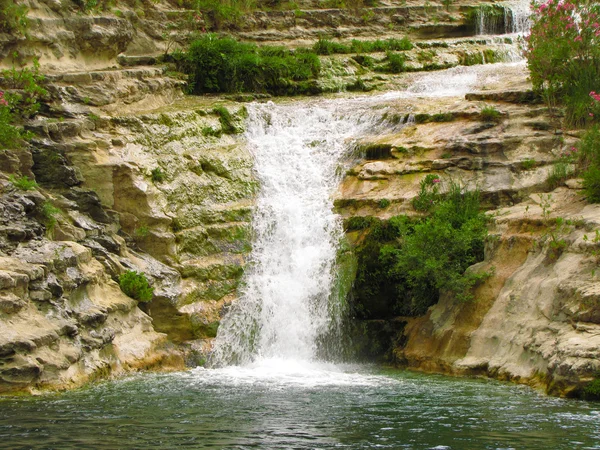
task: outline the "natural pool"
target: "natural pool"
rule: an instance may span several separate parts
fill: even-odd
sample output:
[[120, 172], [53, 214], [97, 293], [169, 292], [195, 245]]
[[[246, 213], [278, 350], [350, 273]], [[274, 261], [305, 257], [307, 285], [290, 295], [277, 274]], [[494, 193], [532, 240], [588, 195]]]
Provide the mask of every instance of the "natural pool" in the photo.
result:
[[276, 360], [251, 368], [198, 369], [183, 373], [138, 375], [66, 393], [27, 398], [5, 398], [0, 400], [0, 449], [119, 449], [221, 448], [232, 449], [263, 448], [323, 449], [334, 448], [368, 449], [373, 448], [411, 449], [600, 449], [600, 404], [546, 397], [526, 387], [476, 379], [462, 379], [358, 366], [303, 366]]

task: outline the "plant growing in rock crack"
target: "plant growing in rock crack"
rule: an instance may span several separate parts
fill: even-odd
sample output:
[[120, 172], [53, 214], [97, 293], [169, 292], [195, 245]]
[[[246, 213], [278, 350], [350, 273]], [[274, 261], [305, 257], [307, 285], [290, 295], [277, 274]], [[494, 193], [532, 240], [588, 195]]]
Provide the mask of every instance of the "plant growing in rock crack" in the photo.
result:
[[163, 182], [165, 179], [165, 175], [161, 168], [157, 167], [151, 170], [151, 178], [153, 182], [158, 183]]
[[483, 108], [480, 113], [480, 118], [482, 121], [493, 122], [500, 122], [502, 118], [502, 116], [501, 112], [497, 110], [494, 106], [490, 106], [488, 105]]
[[60, 214], [61, 210], [53, 205], [47, 200], [42, 206], [41, 211], [42, 221], [48, 233], [52, 234], [57, 223], [56, 216]]
[[439, 193], [441, 180], [437, 174], [428, 174], [420, 183], [420, 189], [418, 194], [412, 201], [412, 205], [415, 210], [423, 212], [431, 210], [436, 204], [440, 197]]
[[150, 285], [145, 275], [145, 274], [130, 270], [128, 270], [119, 276], [119, 285], [123, 293], [132, 298], [141, 302], [148, 302], [152, 300], [154, 294], [154, 290]]
[[14, 175], [10, 175], [9, 180], [15, 187], [21, 190], [27, 191], [32, 190], [37, 188], [38, 186], [35, 180], [28, 178], [30, 177], [24, 176], [17, 179]]
[[139, 238], [143, 238], [147, 237], [149, 233], [149, 229], [147, 226], [143, 225], [139, 227], [137, 227], [134, 231], [134, 233], [135, 237]]

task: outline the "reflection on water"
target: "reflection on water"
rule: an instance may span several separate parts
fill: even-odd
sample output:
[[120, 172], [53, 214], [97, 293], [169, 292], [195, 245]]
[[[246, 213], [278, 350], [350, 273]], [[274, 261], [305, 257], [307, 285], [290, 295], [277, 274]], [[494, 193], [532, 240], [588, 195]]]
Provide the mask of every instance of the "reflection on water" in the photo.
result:
[[600, 449], [600, 405], [545, 397], [527, 388], [481, 380], [458, 379], [395, 371], [383, 372], [366, 367], [317, 365], [308, 368], [280, 361], [267, 361], [254, 368], [199, 369], [178, 374], [144, 375], [101, 384], [88, 389], [37, 398], [8, 398], [0, 401], [0, 448], [21, 449], [30, 448], [85, 449], [146, 448], [283, 448], [306, 449], [312, 448], [469, 449]]

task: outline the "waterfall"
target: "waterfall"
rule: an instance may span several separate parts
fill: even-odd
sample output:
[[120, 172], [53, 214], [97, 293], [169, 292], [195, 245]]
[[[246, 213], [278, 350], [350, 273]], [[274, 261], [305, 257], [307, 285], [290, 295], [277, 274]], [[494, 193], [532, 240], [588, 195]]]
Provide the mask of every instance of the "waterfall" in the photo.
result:
[[529, 31], [531, 24], [530, 20], [531, 12], [530, 5], [528, 1], [519, 0], [519, 1], [488, 5], [477, 10], [476, 25], [478, 35], [517, 34], [524, 34]]
[[270, 103], [249, 105], [246, 136], [255, 160], [255, 170], [261, 185], [253, 219], [254, 242], [240, 297], [222, 321], [209, 363], [216, 367], [232, 364], [246, 364], [257, 359], [315, 360], [317, 353], [317, 344], [335, 322], [335, 302], [339, 300], [330, 297], [335, 279], [335, 263], [338, 244], [342, 236], [341, 220], [332, 210], [331, 196], [338, 185], [341, 176], [340, 163], [348, 151], [348, 139], [357, 135], [369, 125], [368, 114], [361, 114], [349, 107], [342, 109], [339, 102], [321, 102], [313, 105], [299, 104], [278, 105]]

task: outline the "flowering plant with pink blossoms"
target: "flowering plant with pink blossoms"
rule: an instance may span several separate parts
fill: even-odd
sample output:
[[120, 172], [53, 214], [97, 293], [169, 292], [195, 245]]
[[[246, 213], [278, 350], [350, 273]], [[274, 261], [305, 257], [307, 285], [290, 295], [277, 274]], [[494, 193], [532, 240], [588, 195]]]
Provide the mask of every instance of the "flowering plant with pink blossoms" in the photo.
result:
[[525, 53], [534, 88], [540, 91], [551, 109], [564, 105], [566, 114], [565, 118], [568, 125], [579, 126], [598, 121], [600, 116], [600, 101], [595, 97], [600, 89], [600, 3], [588, 0], [549, 0], [542, 2], [533, 2], [533, 23], [530, 34], [525, 38], [527, 43]]

